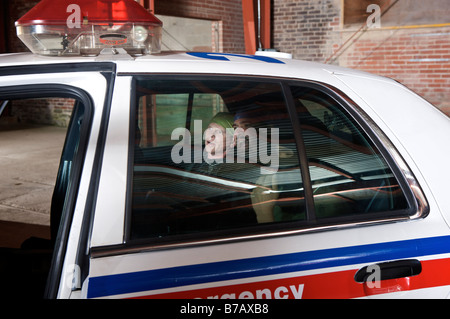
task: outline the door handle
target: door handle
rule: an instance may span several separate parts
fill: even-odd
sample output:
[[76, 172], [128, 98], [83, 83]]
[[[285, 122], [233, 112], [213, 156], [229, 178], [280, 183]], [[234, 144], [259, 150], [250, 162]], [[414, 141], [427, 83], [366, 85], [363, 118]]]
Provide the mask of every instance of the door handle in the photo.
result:
[[371, 280], [375, 278], [379, 280], [384, 280], [395, 279], [413, 276], [420, 274], [422, 270], [422, 266], [420, 261], [416, 259], [406, 259], [404, 260], [400, 260], [389, 262], [379, 263], [364, 267], [358, 270], [354, 276], [354, 280], [359, 283], [363, 283]]

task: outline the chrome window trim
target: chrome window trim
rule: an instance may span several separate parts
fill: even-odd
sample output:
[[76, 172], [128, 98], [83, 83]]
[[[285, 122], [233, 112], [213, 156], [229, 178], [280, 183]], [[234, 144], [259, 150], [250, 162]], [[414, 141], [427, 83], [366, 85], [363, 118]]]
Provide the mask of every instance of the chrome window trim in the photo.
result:
[[293, 230], [277, 231], [258, 234], [253, 234], [237, 236], [232, 236], [224, 238], [216, 238], [173, 243], [151, 244], [133, 244], [129, 246], [125, 245], [120, 245], [100, 247], [93, 247], [91, 253], [91, 259], [115, 256], [130, 254], [143, 253], [164, 250], [189, 248], [213, 245], [216, 244], [224, 244], [235, 243], [243, 241], [249, 241], [269, 239], [273, 238], [299, 235], [307, 233], [315, 233], [325, 231], [345, 229], [360, 227], [369, 225], [370, 226], [410, 220], [408, 217], [398, 217], [372, 221], [346, 223], [331, 225], [323, 225]]
[[[392, 160], [397, 167], [395, 175], [402, 174], [415, 202], [416, 213], [410, 215], [389, 217], [362, 221], [338, 222], [333, 224], [309, 225], [303, 225], [294, 229], [295, 223], [289, 223], [291, 230], [286, 227], [282, 230], [270, 230], [275, 225], [261, 226], [255, 226], [262, 230], [258, 233], [239, 235], [230, 235], [222, 237], [218, 236], [204, 239], [170, 242], [152, 243], [147, 240], [127, 242], [118, 245], [97, 247], [92, 247], [91, 258], [97, 258], [120, 255], [171, 249], [190, 248], [218, 244], [226, 244], [244, 241], [260, 240], [320, 232], [325, 231], [346, 229], [365, 226], [372, 226], [424, 218], [428, 215], [430, 208], [425, 195], [410, 168], [390, 140], [379, 127], [368, 115], [363, 109], [343, 92], [335, 87], [322, 82], [298, 78], [286, 78], [237, 75], [220, 74], [214, 77], [223, 78], [245, 78], [250, 80], [277, 81], [282, 85], [302, 85], [309, 84], [320, 88], [326, 93], [337, 99], [339, 103], [345, 110], [366, 132], [369, 138], [375, 137], [379, 140], [374, 142], [377, 147], [382, 146], [380, 150], [388, 152], [389, 160], [384, 153], [383, 155], [393, 172], [395, 168], [390, 166]], [[189, 77], [206, 76], [213, 76], [208, 74], [190, 74]], [[172, 74], [163, 74], [162, 78], [172, 77]], [[151, 77], [156, 74], [145, 74]], [[367, 130], [371, 131], [369, 135]]]

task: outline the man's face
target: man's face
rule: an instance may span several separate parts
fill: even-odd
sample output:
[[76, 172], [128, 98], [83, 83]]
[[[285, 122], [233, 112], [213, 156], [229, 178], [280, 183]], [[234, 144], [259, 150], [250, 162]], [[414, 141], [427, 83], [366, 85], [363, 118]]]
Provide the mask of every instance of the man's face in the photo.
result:
[[225, 128], [220, 125], [216, 123], [210, 123], [208, 127], [205, 132], [205, 150], [208, 154], [208, 158], [222, 158], [225, 156], [226, 146], [226, 132]]
[[246, 143], [246, 138], [244, 134], [247, 129], [251, 127], [251, 124], [250, 119], [246, 118], [240, 118], [235, 120], [233, 124], [234, 134], [233, 138], [237, 148], [240, 149], [246, 149], [248, 143]]
[[246, 118], [239, 118], [234, 121], [233, 126], [234, 129], [238, 128], [242, 128], [244, 131], [250, 127], [251, 125], [250, 119]]

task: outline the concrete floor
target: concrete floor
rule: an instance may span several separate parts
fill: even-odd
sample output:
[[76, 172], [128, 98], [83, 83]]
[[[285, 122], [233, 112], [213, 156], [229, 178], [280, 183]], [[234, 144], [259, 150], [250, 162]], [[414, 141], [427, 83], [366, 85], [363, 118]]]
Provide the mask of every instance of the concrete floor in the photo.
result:
[[49, 232], [48, 228], [50, 220], [50, 203], [66, 131], [66, 128], [51, 126], [42, 126], [11, 124], [0, 124], [0, 246], [5, 247], [5, 243], [9, 247], [17, 246], [18, 242], [31, 236], [47, 238]]

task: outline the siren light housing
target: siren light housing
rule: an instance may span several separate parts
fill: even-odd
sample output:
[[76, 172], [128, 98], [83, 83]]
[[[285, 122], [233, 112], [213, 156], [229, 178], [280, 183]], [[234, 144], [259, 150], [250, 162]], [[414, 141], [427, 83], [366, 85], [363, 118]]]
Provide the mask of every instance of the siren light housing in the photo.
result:
[[88, 56], [96, 56], [105, 48], [123, 48], [129, 55], [136, 56], [159, 53], [161, 49], [162, 22], [134, 0], [42, 0], [15, 23], [18, 36], [27, 47], [34, 53], [55, 56], [77, 55]]

